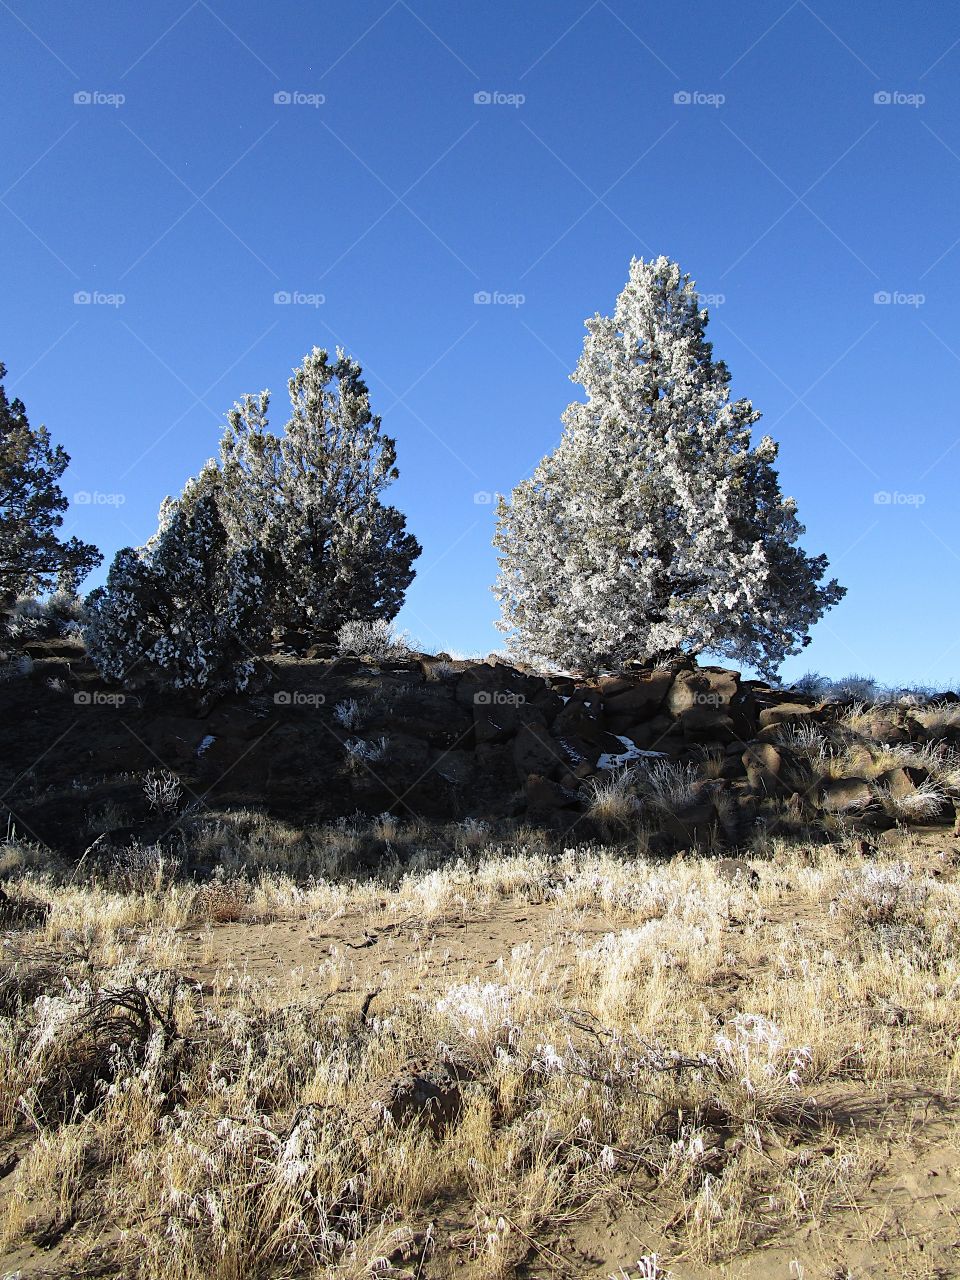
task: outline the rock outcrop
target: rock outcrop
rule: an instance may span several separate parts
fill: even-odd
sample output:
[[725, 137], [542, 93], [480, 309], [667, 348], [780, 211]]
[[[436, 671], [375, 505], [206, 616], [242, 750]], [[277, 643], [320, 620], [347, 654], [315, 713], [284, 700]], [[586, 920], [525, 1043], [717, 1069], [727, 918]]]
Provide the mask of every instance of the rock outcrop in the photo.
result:
[[147, 837], [172, 823], [146, 807], [142, 778], [150, 770], [169, 769], [196, 810], [257, 809], [307, 827], [360, 812], [439, 821], [530, 822], [592, 835], [584, 785], [630, 767], [642, 771], [663, 762], [699, 770], [704, 785], [689, 786], [662, 827], [676, 844], [709, 832], [731, 846], [748, 837], [760, 823], [885, 826], [894, 822], [943, 820], [953, 812], [931, 796], [928, 772], [907, 761], [868, 771], [879, 748], [933, 741], [951, 749], [960, 737], [959, 719], [928, 730], [914, 708], [880, 706], [866, 715], [864, 746], [849, 751], [849, 776], [821, 777], [790, 738], [812, 724], [831, 734], [845, 709], [693, 661], [588, 680], [521, 670], [493, 656], [479, 663], [421, 654], [385, 662], [340, 657], [318, 645], [299, 655], [279, 654], [262, 662], [255, 691], [226, 698], [203, 715], [165, 695], [109, 689], [99, 683], [79, 644], [32, 645], [33, 672], [0, 685], [0, 816], [26, 837], [78, 856], [104, 831], [142, 827]]

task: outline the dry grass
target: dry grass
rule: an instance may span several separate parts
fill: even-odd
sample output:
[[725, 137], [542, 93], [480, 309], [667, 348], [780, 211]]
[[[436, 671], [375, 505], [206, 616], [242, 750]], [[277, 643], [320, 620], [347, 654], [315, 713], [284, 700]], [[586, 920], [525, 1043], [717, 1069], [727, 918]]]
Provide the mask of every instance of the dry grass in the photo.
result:
[[[107, 1274], [150, 1280], [234, 1280], [254, 1276], [508, 1277], [522, 1274], [601, 1275], [569, 1251], [601, 1204], [643, 1217], [651, 1244], [645, 1253], [607, 1259], [607, 1274], [693, 1276], [864, 1200], [890, 1137], [843, 1122], [838, 1097], [887, 1107], [902, 1088], [948, 1098], [960, 1063], [960, 888], [948, 870], [934, 877], [909, 850], [895, 858], [865, 858], [839, 845], [779, 845], [751, 863], [759, 879], [730, 881], [712, 861], [681, 857], [659, 864], [583, 848], [554, 857], [533, 846], [490, 849], [391, 881], [297, 881], [275, 874], [199, 885], [149, 876], [137, 889], [43, 883], [28, 870], [7, 889], [46, 898], [52, 908], [42, 928], [8, 937], [0, 974], [0, 1130], [21, 1160], [3, 1182], [0, 1236], [8, 1253], [55, 1241], [70, 1275], [106, 1240]], [[273, 979], [247, 967], [274, 921], [333, 939], [312, 973], [281, 961]], [[456, 975], [446, 969], [451, 940], [538, 912], [534, 938], [512, 945], [504, 933]], [[406, 1077], [438, 1082], [427, 1116], [394, 1104]], [[378, 958], [373, 942], [409, 937], [400, 959]], [[218, 952], [218, 928], [232, 927], [230, 948]], [[235, 953], [244, 929], [251, 940], [246, 958]], [[381, 838], [397, 836], [385, 817]]]

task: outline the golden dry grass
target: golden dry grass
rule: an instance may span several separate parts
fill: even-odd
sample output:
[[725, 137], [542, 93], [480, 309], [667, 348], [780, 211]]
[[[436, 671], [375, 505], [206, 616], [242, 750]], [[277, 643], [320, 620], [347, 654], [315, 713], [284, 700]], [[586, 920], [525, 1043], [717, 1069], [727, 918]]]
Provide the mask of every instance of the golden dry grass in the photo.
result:
[[[298, 882], [278, 874], [195, 886], [160, 875], [135, 891], [48, 883], [27, 870], [6, 887], [51, 903], [43, 928], [6, 935], [0, 979], [0, 1272], [85, 1274], [176, 1280], [282, 1277], [756, 1276], [817, 1275], [835, 1222], [850, 1233], [851, 1274], [938, 1274], [870, 1269], [903, 1263], [910, 1241], [875, 1225], [890, 1178], [933, 1139], [950, 1144], [960, 1063], [960, 898], [954, 842], [939, 832], [937, 848], [909, 839], [895, 852], [865, 857], [851, 846], [772, 844], [741, 868], [688, 856], [658, 862], [581, 848], [553, 857], [535, 845], [489, 848], [443, 866], [385, 880]], [[440, 1081], [442, 1099], [433, 1113], [390, 1113], [397, 1082], [411, 1076]], [[944, 1198], [942, 1252], [955, 1237], [956, 1194]]]

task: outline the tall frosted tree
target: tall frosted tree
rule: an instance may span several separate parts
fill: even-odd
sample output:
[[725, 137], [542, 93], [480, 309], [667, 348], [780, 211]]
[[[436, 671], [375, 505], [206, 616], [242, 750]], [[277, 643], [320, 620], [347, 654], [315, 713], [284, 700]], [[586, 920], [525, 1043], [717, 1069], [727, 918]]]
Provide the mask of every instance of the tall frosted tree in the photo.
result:
[[770, 673], [808, 642], [808, 630], [845, 592], [834, 580], [824, 583], [826, 556], [809, 556], [796, 544], [803, 532], [793, 499], [782, 495], [774, 464], [779, 448], [768, 435], [753, 444], [751, 428], [761, 416], [747, 399], [730, 400], [730, 374], [705, 336], [709, 314], [700, 308], [693, 281], [665, 256], [646, 262], [635, 258], [612, 317], [588, 318], [583, 353], [571, 380], [582, 384], [587, 398], [566, 408], [561, 443], [510, 496], [499, 500], [495, 541], [501, 570], [494, 590], [503, 610], [499, 625], [517, 656], [582, 669], [616, 668], [631, 658], [656, 659], [672, 652], [713, 652]]
[[218, 462], [210, 461], [195, 482], [193, 493], [212, 492], [231, 541], [237, 548], [257, 543], [264, 554], [265, 613], [273, 629], [315, 632], [332, 631], [348, 620], [395, 617], [414, 574], [412, 565], [422, 548], [406, 530], [404, 515], [381, 500], [385, 488], [397, 478], [395, 441], [381, 432], [381, 419], [372, 413], [361, 366], [338, 349], [333, 360], [324, 349], [313, 348], [288, 382], [292, 413], [281, 436], [268, 430], [269, 391], [246, 397], [229, 413]]
[[3, 384], [6, 368], [0, 362], [0, 609], [9, 607], [19, 595], [44, 591], [57, 587], [71, 591], [103, 559], [97, 548], [74, 537], [62, 541], [58, 533], [69, 502], [58, 484], [71, 459], [62, 447], [53, 445], [46, 427], [31, 428], [23, 402], [18, 399], [8, 400]]

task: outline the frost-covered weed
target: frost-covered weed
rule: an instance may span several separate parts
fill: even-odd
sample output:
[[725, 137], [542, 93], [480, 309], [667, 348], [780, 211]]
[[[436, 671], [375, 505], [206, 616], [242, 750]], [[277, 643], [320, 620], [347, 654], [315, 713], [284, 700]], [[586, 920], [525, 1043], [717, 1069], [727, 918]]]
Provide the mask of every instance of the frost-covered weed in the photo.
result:
[[881, 787], [879, 792], [881, 801], [886, 811], [904, 822], [923, 822], [939, 817], [948, 801], [944, 791], [932, 777], [922, 781], [914, 791], [903, 794], [896, 794], [888, 787]]
[[637, 816], [640, 806], [635, 791], [637, 776], [636, 770], [623, 765], [608, 776], [598, 776], [587, 779], [582, 788], [582, 793], [587, 803], [587, 812], [592, 819], [610, 828], [626, 826]]
[[694, 764], [680, 764], [667, 759], [651, 762], [645, 762], [637, 768], [637, 783], [639, 791], [649, 806], [665, 815], [677, 815], [702, 800], [704, 779], [699, 769]]
[[370, 621], [348, 621], [337, 630], [337, 643], [339, 652], [343, 655], [353, 655], [373, 658], [377, 660], [400, 659], [407, 657], [410, 651], [406, 634], [399, 631], [386, 619], [375, 619]]
[[660, 1266], [660, 1254], [654, 1253], [642, 1256], [635, 1262], [635, 1269], [631, 1268], [629, 1273], [622, 1268], [617, 1273], [610, 1273], [608, 1280], [670, 1280], [671, 1273]]
[[742, 1013], [735, 1016], [723, 1031], [715, 1036], [716, 1073], [723, 1090], [724, 1099], [735, 1113], [758, 1117], [785, 1116], [803, 1113], [805, 1100], [800, 1092], [810, 1070], [812, 1059], [811, 1046], [790, 1046], [781, 1028], [763, 1015]]
[[353, 761], [360, 763], [374, 763], [383, 759], [388, 749], [388, 739], [383, 736], [378, 739], [372, 740], [367, 740], [356, 738], [346, 740], [344, 744], [346, 751]]
[[517, 1016], [515, 995], [507, 984], [475, 981], [451, 987], [436, 1003], [436, 1011], [455, 1033], [475, 1046], [478, 1053], [488, 1057], [493, 1056], [497, 1049], [508, 1049], [517, 1045], [523, 1027]]
[[344, 729], [353, 730], [359, 723], [361, 710], [359, 702], [355, 699], [350, 699], [339, 702], [334, 708], [334, 718]]
[[0, 661], [0, 683], [26, 677], [33, 673], [35, 666], [33, 659], [27, 654], [22, 654], [5, 661]]
[[157, 813], [168, 816], [176, 812], [182, 799], [182, 785], [177, 775], [165, 768], [160, 770], [151, 770], [145, 777], [143, 784], [143, 791], [149, 805]]
[[904, 861], [884, 864], [869, 863], [844, 873], [841, 888], [831, 905], [831, 911], [838, 916], [845, 916], [857, 922], [872, 926], [914, 922], [920, 917], [930, 892], [930, 882], [917, 880], [910, 865]]

